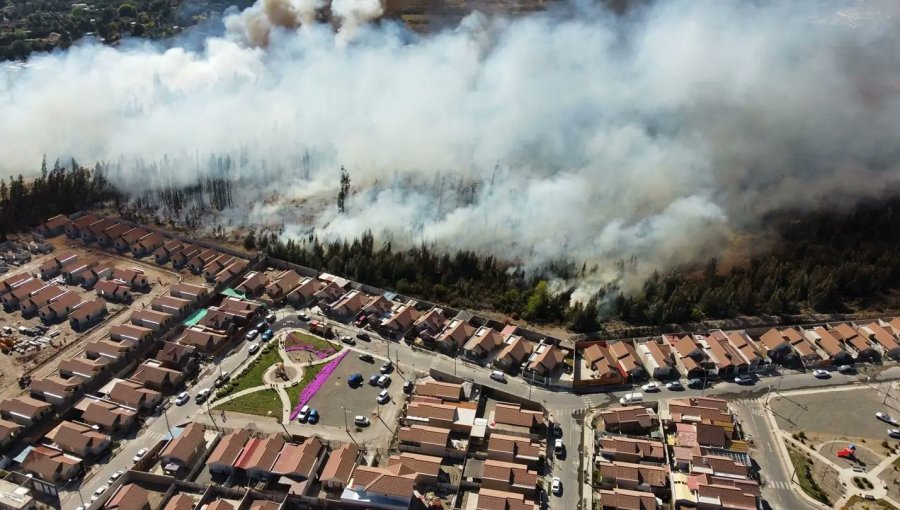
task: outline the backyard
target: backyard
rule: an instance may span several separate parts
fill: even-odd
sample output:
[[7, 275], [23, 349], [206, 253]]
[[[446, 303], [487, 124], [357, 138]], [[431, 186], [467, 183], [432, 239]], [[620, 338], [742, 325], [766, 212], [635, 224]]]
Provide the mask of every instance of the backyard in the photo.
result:
[[269, 389], [259, 391], [247, 394], [215, 406], [216, 410], [264, 416], [273, 416], [280, 419], [282, 411], [282, 403], [276, 391]]

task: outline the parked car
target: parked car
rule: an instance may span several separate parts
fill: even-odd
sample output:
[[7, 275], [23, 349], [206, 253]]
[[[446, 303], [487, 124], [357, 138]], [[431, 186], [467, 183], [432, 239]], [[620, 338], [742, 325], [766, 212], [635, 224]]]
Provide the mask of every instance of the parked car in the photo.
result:
[[822, 369], [815, 369], [817, 370], [813, 370], [812, 374], [817, 378], [822, 379], [830, 378], [831, 374], [827, 371]]
[[896, 420], [891, 416], [885, 413], [881, 412], [876, 412], [876, 418], [880, 420], [895, 426], [899, 425], [898, 424], [897, 420]]
[[274, 323], [276, 320], [276, 314], [273, 312], [269, 312], [266, 316], [265, 318], [267, 322], [272, 323]]
[[109, 487], [108, 485], [101, 485], [92, 495], [90, 499], [92, 503], [98, 500]]
[[260, 335], [261, 341], [266, 342], [272, 339], [275, 333], [271, 330], [266, 330]]
[[366, 315], [361, 315], [353, 324], [357, 327], [361, 327], [366, 323], [367, 317]]
[[376, 400], [378, 404], [382, 404], [387, 403], [390, 399], [391, 398], [387, 390], [382, 390], [378, 395]]
[[207, 388], [200, 390], [195, 397], [195, 401], [199, 404], [203, 402], [209, 397], [211, 393], [211, 389]]
[[380, 374], [374, 374], [369, 378], [368, 382], [370, 385], [375, 386], [378, 384], [378, 380], [382, 377]]
[[841, 365], [837, 367], [838, 372], [842, 374], [852, 374], [856, 372], [855, 368], [851, 365]]
[[363, 331], [359, 331], [356, 335], [356, 338], [362, 340], [366, 341], [370, 341], [370, 337], [369, 334]]
[[660, 388], [658, 384], [654, 382], [650, 382], [641, 386], [641, 390], [648, 392], [656, 392], [660, 391]]
[[113, 473], [109, 478], [107, 484], [111, 485], [119, 478], [124, 474], [124, 473], [125, 472], [120, 470]]
[[359, 385], [363, 382], [363, 378], [362, 374], [356, 373], [354, 373], [349, 376], [347, 380], [349, 386], [354, 387]]
[[310, 316], [305, 312], [299, 312], [297, 318], [298, 316], [298, 320], [304, 321], [307, 322], [310, 320]]
[[220, 374], [216, 379], [214, 383], [214, 387], [216, 388], [220, 388], [230, 381], [230, 375], [228, 374]]
[[354, 418], [354, 424], [358, 426], [368, 426], [370, 425], [370, 421], [367, 417], [359, 415]]
[[554, 494], [558, 496], [561, 495], [562, 491], [562, 486], [561, 481], [559, 477], [553, 477], [551, 485], [551, 489]]
[[258, 331], [254, 329], [248, 331], [245, 338], [250, 341], [254, 340], [258, 335]]
[[893, 438], [900, 439], [900, 430], [896, 429], [888, 429], [887, 433], [889, 437]]
[[374, 358], [371, 354], [365, 353], [363, 353], [358, 356], [361, 361], [369, 362], [370, 363], [374, 363]]
[[189, 401], [190, 397], [188, 393], [189, 392], [183, 392], [179, 394], [178, 394], [175, 400], [176, 405], [183, 405], [187, 403]]
[[688, 387], [691, 388], [703, 388], [705, 384], [704, 385], [704, 381], [698, 378], [690, 378], [688, 381]]
[[254, 354], [260, 350], [260, 344], [255, 342], [255, 343], [250, 344], [248, 348], [248, 354], [252, 355], [253, 354]]
[[665, 385], [668, 390], [673, 391], [680, 391], [684, 390], [684, 388], [681, 382], [676, 380], [675, 381], [671, 381], [667, 383]]
[[754, 378], [750, 375], [742, 374], [734, 377], [734, 383], [744, 385], [753, 384]]
[[269, 329], [269, 325], [266, 321], [262, 321], [258, 323], [257, 322], [256, 328], [259, 333], [261, 333]]
[[386, 375], [382, 375], [378, 377], [377, 382], [377, 386], [383, 388], [387, 387], [390, 384], [391, 380], [390, 376]]
[[148, 452], [148, 448], [141, 448], [135, 455], [133, 458], [133, 462], [137, 462], [141, 460]]
[[386, 360], [381, 366], [380, 370], [382, 374], [386, 374], [391, 372], [393, 368], [393, 364], [390, 360]]
[[356, 343], [352, 337], [345, 335], [341, 337], [341, 342], [342, 342], [349, 345], [355, 345], [355, 343]]
[[304, 405], [301, 409], [297, 417], [298, 421], [302, 423], [304, 423], [308, 420], [311, 409], [309, 405]]
[[403, 392], [407, 394], [411, 394], [414, 388], [414, 385], [412, 381], [406, 381], [403, 386]]
[[506, 376], [504, 372], [497, 370], [495, 370], [490, 373], [490, 378], [494, 380], [499, 382], [506, 383], [507, 381]]
[[308, 420], [307, 420], [309, 424], [314, 424], [318, 423], [319, 419], [319, 414], [318, 410], [313, 408], [314, 409], [311, 409], [309, 413]]
[[564, 453], [565, 449], [565, 447], [562, 439], [561, 438], [557, 438], [554, 443], [554, 452], [556, 455], [560, 455]]

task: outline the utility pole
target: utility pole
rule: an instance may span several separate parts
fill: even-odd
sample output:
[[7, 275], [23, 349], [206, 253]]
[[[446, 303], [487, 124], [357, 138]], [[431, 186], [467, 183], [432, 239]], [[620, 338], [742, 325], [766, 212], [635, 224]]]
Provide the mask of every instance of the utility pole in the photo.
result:
[[211, 411], [210, 402], [208, 398], [206, 404], [207, 409], [207, 413], [211, 420], [217, 431], [220, 431], [219, 427], [211, 413]]
[[454, 375], [456, 378], [457, 374], [457, 368], [458, 358], [456, 357], [454, 357]]
[[885, 395], [883, 400], [882, 405], [885, 405], [886, 403], [887, 398], [888, 398], [892, 383], [893, 382], [889, 381], [887, 383], [887, 389], [884, 393]]
[[84, 501], [79, 487], [77, 490], [77, 494], [78, 494], [81, 505], [82, 508], [86, 510], [87, 506]]
[[167, 413], [167, 409], [163, 407], [163, 411], [164, 417], [169, 435], [172, 436], [172, 432], [171, 427], [168, 420]]
[[344, 413], [345, 423], [345, 429], [348, 433], [349, 435], [349, 429], [347, 417], [347, 410], [346, 408], [342, 406], [342, 409]]

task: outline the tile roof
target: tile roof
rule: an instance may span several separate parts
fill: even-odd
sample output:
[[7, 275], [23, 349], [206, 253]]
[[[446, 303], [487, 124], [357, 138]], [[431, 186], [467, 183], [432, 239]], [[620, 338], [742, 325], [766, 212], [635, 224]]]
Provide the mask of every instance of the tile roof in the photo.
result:
[[503, 339], [497, 331], [491, 328], [484, 326], [480, 326], [474, 333], [466, 343], [463, 348], [468, 351], [475, 350], [476, 348], [486, 352], [490, 352], [502, 345]]
[[501, 481], [511, 486], [516, 486], [530, 488], [535, 488], [538, 478], [537, 472], [529, 470], [525, 465], [488, 459], [484, 461], [482, 478]]
[[613, 508], [623, 510], [656, 510], [658, 507], [656, 502], [656, 498], [652, 493], [615, 488], [611, 490], [600, 490], [599, 493], [603, 508]]
[[319, 477], [319, 481], [331, 481], [335, 482], [348, 483], [351, 476], [356, 465], [359, 449], [355, 444], [349, 443], [345, 443], [339, 448], [332, 451]]
[[403, 452], [398, 455], [391, 456], [388, 461], [388, 467], [400, 465], [405, 466], [415, 473], [435, 478], [439, 477], [442, 458], [433, 456], [418, 454], [407, 452]]
[[78, 455], [82, 456], [88, 453], [92, 449], [97, 447], [101, 444], [110, 440], [108, 435], [95, 431], [89, 426], [69, 421], [63, 421], [49, 433], [45, 436], [58, 445], [61, 450]]
[[366, 492], [388, 496], [411, 498], [415, 483], [414, 476], [410, 472], [403, 475], [395, 474], [385, 469], [364, 466], [360, 466], [355, 470], [352, 486], [362, 485]]
[[207, 465], [216, 464], [224, 464], [229, 466], [233, 466], [244, 447], [251, 437], [249, 432], [244, 429], [237, 429], [225, 436], [218, 444], [206, 462]]
[[418, 395], [429, 396], [456, 401], [461, 400], [462, 394], [462, 385], [458, 384], [435, 381], [420, 382], [416, 385], [415, 392]]
[[476, 496], [475, 510], [537, 510], [540, 505], [526, 498], [524, 494], [481, 488], [478, 493], [471, 496]]
[[539, 411], [525, 410], [518, 404], [498, 402], [495, 407], [494, 420], [497, 424], [505, 424], [532, 428], [543, 424], [543, 414]]
[[56, 480], [61, 472], [67, 467], [72, 467], [81, 464], [80, 459], [75, 458], [57, 450], [42, 446], [36, 446], [27, 454], [21, 466], [25, 471], [35, 473], [44, 481], [52, 482]]
[[642, 367], [642, 363], [637, 354], [633, 346], [630, 342], [618, 341], [609, 344], [609, 352], [617, 362], [622, 371], [631, 374], [638, 370]]
[[140, 510], [144, 508], [149, 508], [149, 492], [141, 487], [133, 483], [120, 486], [114, 495], [110, 498], [104, 507], [110, 510]]
[[70, 315], [70, 319], [81, 322], [106, 310], [106, 301], [102, 298], [97, 298], [97, 299], [83, 303], [74, 310]]
[[497, 356], [497, 360], [502, 360], [507, 362], [516, 364], [520, 363], [531, 354], [533, 348], [532, 344], [521, 336], [510, 336], [505, 342], [503, 348]]
[[195, 505], [195, 500], [186, 494], [181, 493], [174, 496], [169, 500], [163, 508], [163, 510], [192, 510]]
[[552, 371], [558, 364], [562, 362], [564, 358], [564, 354], [559, 348], [554, 345], [537, 346], [538, 352], [528, 366], [529, 369], [535, 371]]
[[608, 427], [619, 427], [633, 424], [643, 428], [650, 428], [658, 419], [655, 413], [651, 410], [642, 406], [628, 406], [608, 409], [600, 412], [600, 416]]
[[272, 469], [273, 473], [281, 475], [297, 475], [307, 478], [312, 478], [315, 474], [312, 470], [317, 466], [317, 462], [321, 455], [324, 447], [317, 437], [311, 437], [299, 445], [291, 443], [285, 444], [282, 448]]
[[652, 440], [631, 438], [624, 436], [607, 436], [599, 439], [599, 450], [640, 456], [643, 459], [660, 459], [665, 457], [663, 442]]
[[19, 396], [21, 397], [7, 398], [0, 402], [0, 411], [7, 414], [15, 415], [30, 419], [34, 419], [43, 412], [53, 407], [47, 402], [35, 399], [29, 396]]
[[440, 446], [446, 446], [449, 439], [450, 430], [441, 428], [421, 425], [413, 425], [409, 427], [401, 427], [398, 435], [400, 443], [409, 442]]
[[599, 464], [600, 473], [603, 478], [607, 478], [614, 481], [626, 481], [657, 488], [666, 487], [669, 470], [668, 466], [662, 465], [658, 466], [654, 465], [619, 462], [612, 462]]
[[286, 441], [278, 434], [274, 434], [264, 438], [252, 438], [247, 444], [234, 466], [247, 470], [253, 470], [270, 471]]
[[118, 426], [121, 420], [136, 416], [136, 411], [122, 407], [115, 403], [98, 400], [92, 400], [83, 412], [81, 419], [87, 423], [100, 426], [106, 429]]
[[200, 423], [190, 423], [180, 434], [169, 442], [159, 455], [162, 458], [174, 459], [185, 465], [191, 461], [194, 454], [197, 450], [205, 444], [205, 439], [204, 435], [205, 429]]
[[121, 380], [115, 383], [109, 393], [109, 398], [114, 401], [136, 408], [142, 405], [143, 401], [153, 401], [158, 399], [161, 395], [156, 391], [143, 387], [143, 385], [137, 382]]

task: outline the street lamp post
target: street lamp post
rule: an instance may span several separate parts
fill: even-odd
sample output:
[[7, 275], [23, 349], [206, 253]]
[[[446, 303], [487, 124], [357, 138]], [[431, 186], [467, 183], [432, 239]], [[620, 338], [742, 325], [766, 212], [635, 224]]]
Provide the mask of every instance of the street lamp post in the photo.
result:
[[77, 491], [78, 496], [81, 503], [81, 507], [82, 509], [86, 509], [87, 507], [83, 499], [83, 497], [81, 493], [80, 488], [78, 488]]
[[169, 435], [172, 436], [172, 432], [171, 427], [168, 420], [167, 413], [167, 409], [163, 407], [163, 411], [164, 417]]
[[344, 413], [345, 423], [345, 429], [348, 433], [349, 435], [349, 429], [347, 417], [347, 410], [346, 408], [342, 406], [342, 409]]

